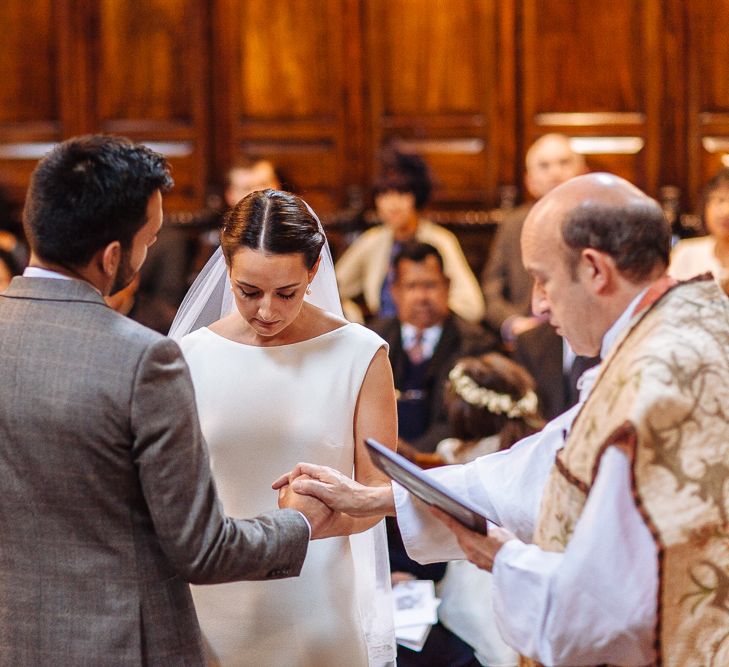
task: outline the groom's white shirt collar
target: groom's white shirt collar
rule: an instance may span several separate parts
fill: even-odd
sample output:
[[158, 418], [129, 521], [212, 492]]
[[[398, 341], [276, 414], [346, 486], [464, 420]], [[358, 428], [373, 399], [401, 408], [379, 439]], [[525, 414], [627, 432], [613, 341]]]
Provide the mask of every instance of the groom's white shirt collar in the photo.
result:
[[23, 274], [24, 277], [57, 279], [66, 280], [72, 280], [73, 278], [44, 268], [29, 266], [24, 269]]
[[[69, 276], [47, 269], [39, 267], [29, 266], [24, 269], [22, 277], [41, 278], [63, 280], [83, 280], [80, 278], [76, 278]], [[91, 287], [103, 297], [102, 292], [95, 286], [87, 281], [83, 281], [88, 283]]]

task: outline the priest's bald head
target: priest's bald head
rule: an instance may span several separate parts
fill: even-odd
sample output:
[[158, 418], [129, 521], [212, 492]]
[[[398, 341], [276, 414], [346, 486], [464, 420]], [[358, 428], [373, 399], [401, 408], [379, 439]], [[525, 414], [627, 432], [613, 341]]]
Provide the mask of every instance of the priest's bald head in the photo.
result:
[[603, 336], [636, 296], [646, 287], [664, 274], [668, 264], [670, 247], [670, 229], [659, 204], [624, 179], [605, 173], [594, 173], [576, 177], [547, 193], [531, 210], [524, 224], [521, 240], [523, 263], [534, 279], [532, 306], [535, 314], [543, 316], [564, 336], [577, 354], [591, 356], [599, 354]]

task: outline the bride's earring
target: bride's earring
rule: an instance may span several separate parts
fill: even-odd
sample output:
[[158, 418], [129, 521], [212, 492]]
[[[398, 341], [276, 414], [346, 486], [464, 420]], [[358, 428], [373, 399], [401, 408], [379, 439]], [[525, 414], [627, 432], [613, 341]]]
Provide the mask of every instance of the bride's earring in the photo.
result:
[[311, 286], [312, 285], [308, 284], [305, 292], [306, 292], [307, 295], [311, 295]]

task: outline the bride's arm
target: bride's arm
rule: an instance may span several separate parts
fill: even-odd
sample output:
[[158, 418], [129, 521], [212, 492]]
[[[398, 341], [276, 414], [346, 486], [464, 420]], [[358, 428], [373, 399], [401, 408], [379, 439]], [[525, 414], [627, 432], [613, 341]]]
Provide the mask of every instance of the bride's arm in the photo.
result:
[[[363, 440], [369, 436], [394, 450], [397, 442], [397, 411], [392, 371], [386, 349], [382, 346], [373, 357], [361, 387], [355, 410], [354, 425], [354, 479], [366, 486], [390, 486], [390, 480], [386, 475], [373, 465]], [[341, 514], [331, 527], [332, 534], [349, 534], [364, 531], [380, 521], [382, 516], [356, 518]]]

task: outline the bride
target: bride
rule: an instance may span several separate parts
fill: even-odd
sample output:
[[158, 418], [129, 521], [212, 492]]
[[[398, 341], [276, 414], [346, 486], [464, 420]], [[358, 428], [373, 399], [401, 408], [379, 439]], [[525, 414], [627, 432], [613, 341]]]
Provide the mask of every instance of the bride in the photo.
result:
[[[203, 433], [210, 449], [212, 471], [227, 514], [241, 517], [277, 508], [277, 495], [270, 482], [303, 460], [331, 466], [367, 485], [383, 485], [389, 480], [372, 465], [362, 440], [369, 436], [395, 447], [396, 439], [396, 408], [392, 377], [385, 342], [374, 333], [342, 318], [331, 258], [321, 224], [306, 203], [294, 195], [269, 189], [249, 194], [227, 213], [221, 233], [221, 246], [196, 281], [182, 305], [169, 335], [179, 341], [192, 375]], [[330, 534], [343, 536], [311, 542], [300, 578], [193, 587], [193, 596], [203, 634], [221, 665], [291, 666], [380, 665], [394, 661], [394, 642], [385, 537], [381, 521], [356, 519], [340, 514]]]

